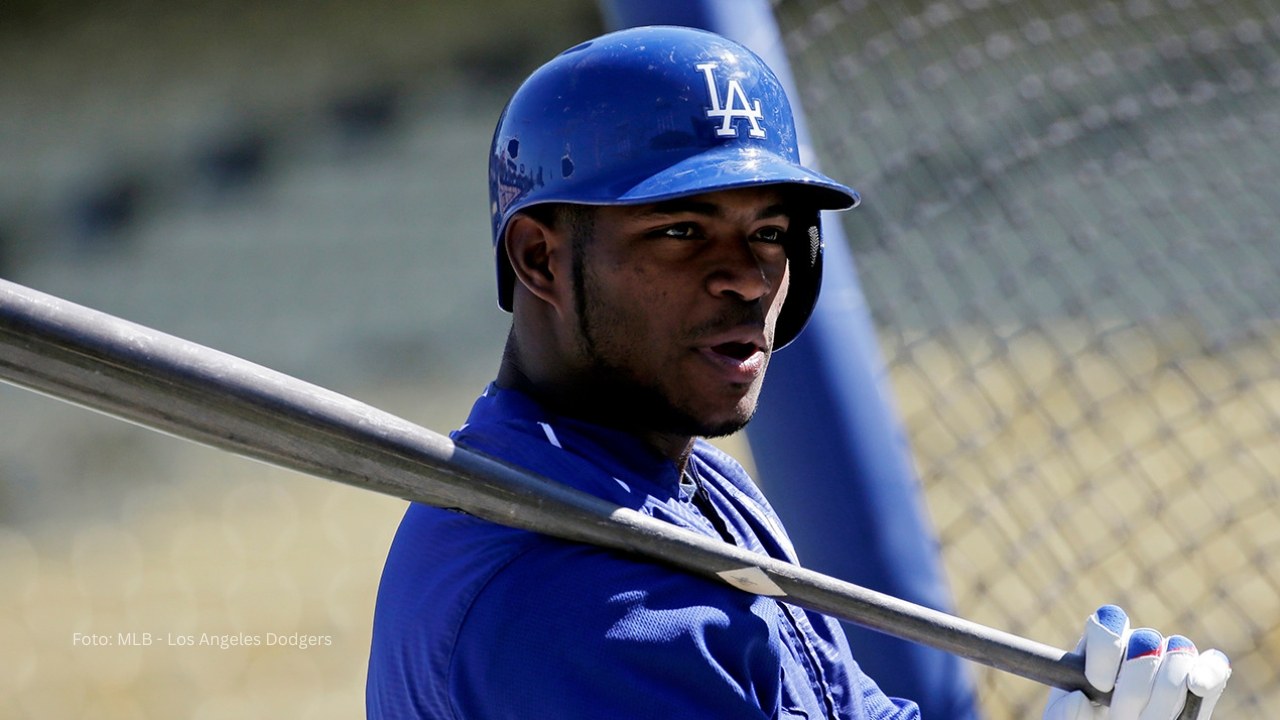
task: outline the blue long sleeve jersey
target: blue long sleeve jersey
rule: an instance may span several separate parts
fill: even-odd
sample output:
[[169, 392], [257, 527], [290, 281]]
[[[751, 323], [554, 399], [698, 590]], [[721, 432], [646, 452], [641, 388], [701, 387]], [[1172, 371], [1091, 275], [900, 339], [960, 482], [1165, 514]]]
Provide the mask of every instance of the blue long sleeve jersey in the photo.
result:
[[[625, 554], [505, 527], [455, 512], [414, 504], [407, 510], [390, 549], [377, 598], [366, 697], [368, 718], [425, 718], [459, 720], [523, 720], [829, 718], [848, 720], [908, 720], [920, 717], [914, 703], [889, 698], [858, 668], [838, 623], [775, 598], [757, 596]], [[709, 536], [726, 537], [743, 548], [795, 562], [794, 551], [775, 514], [738, 463], [708, 443], [697, 441], [683, 477], [676, 465], [627, 433], [549, 414], [525, 394], [490, 386], [476, 403], [466, 425], [451, 435], [456, 442], [642, 513]]]

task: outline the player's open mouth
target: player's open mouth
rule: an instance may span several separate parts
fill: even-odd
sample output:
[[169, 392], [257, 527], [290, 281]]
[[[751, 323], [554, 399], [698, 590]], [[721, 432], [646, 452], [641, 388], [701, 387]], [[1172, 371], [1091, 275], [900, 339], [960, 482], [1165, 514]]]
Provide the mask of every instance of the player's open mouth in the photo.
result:
[[761, 349], [754, 344], [745, 342], [726, 342], [714, 346], [710, 349], [716, 353], [740, 361], [745, 361]]
[[708, 361], [722, 379], [734, 385], [750, 384], [762, 376], [768, 361], [768, 343], [764, 328], [756, 324], [748, 323], [731, 327], [702, 338], [702, 342], [697, 349], [698, 354]]
[[704, 346], [700, 350], [700, 354], [712, 363], [729, 382], [735, 384], [750, 383], [759, 378], [763, 372], [767, 361], [767, 355], [762, 344], [747, 337], [739, 336], [738, 338], [725, 340]]

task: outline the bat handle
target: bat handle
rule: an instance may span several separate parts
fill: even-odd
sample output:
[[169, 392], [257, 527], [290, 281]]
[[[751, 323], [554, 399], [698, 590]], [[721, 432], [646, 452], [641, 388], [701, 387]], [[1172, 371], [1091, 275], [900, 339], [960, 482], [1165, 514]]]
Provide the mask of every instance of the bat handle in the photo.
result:
[[[1068, 690], [1078, 689], [1095, 703], [1111, 705], [1111, 692], [1101, 693], [1090, 685], [1084, 675], [1084, 657], [1077, 653], [1069, 653], [1051, 665], [1052, 673], [1038, 674], [1030, 672], [1031, 667], [1009, 666], [1007, 670], [1042, 683]], [[1187, 690], [1183, 707], [1175, 720], [1196, 720], [1203, 702], [1203, 698]]]
[[1202, 702], [1202, 698], [1192, 693], [1188, 692], [1184, 708], [1176, 720], [1195, 720], [1199, 712]]

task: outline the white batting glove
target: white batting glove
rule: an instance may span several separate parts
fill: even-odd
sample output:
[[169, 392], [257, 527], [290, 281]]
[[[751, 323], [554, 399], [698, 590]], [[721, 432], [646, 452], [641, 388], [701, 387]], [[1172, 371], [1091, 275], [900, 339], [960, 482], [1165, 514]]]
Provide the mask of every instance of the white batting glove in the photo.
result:
[[1113, 692], [1110, 707], [1093, 703], [1080, 691], [1051, 690], [1042, 720], [1176, 720], [1183, 707], [1188, 689], [1203, 699], [1196, 720], [1209, 720], [1231, 673], [1229, 659], [1222, 653], [1214, 649], [1200, 654], [1190, 640], [1178, 634], [1165, 639], [1158, 631], [1146, 628], [1131, 630], [1126, 612], [1113, 605], [1104, 605], [1087, 619], [1084, 634], [1075, 650], [1084, 655], [1086, 680], [1100, 692]]

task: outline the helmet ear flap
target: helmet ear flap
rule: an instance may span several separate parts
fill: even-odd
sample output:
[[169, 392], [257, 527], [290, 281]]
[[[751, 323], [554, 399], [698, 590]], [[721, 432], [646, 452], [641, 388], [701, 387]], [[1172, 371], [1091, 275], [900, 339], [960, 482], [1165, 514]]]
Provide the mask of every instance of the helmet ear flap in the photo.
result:
[[506, 247], [505, 238], [496, 243], [495, 256], [497, 275], [498, 304], [501, 309], [507, 312], [513, 312], [513, 299], [515, 279], [515, 273], [510, 261]]
[[774, 350], [784, 348], [804, 329], [816, 304], [821, 285], [824, 247], [818, 214], [815, 210], [812, 214], [799, 216], [793, 241], [788, 244], [788, 256], [790, 271], [790, 286], [776, 325]]

